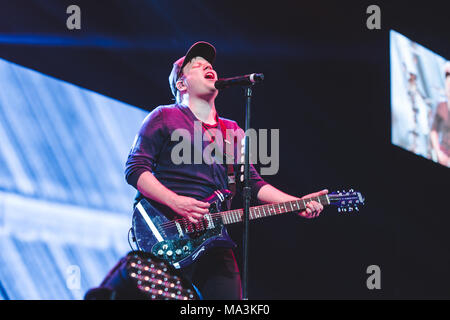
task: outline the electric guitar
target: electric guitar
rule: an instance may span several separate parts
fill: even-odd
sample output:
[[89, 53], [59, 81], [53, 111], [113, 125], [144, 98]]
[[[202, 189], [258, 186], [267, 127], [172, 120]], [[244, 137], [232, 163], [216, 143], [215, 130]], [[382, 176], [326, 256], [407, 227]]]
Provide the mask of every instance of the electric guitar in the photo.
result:
[[[171, 264], [176, 268], [183, 268], [191, 264], [212, 247], [235, 247], [235, 244], [228, 235], [225, 225], [241, 222], [243, 218], [243, 209], [225, 211], [221, 211], [222, 204], [231, 197], [231, 192], [225, 189], [215, 191], [212, 195], [203, 201], [210, 203], [209, 214], [205, 214], [202, 220], [194, 224], [186, 218], [172, 218], [180, 216], [175, 213], [168, 214], [166, 210], [156, 203], [151, 203], [145, 199], [141, 200], [135, 207], [132, 220], [132, 229], [138, 248], [143, 251], [149, 252]], [[359, 211], [358, 206], [364, 204], [364, 199], [360, 192], [350, 191], [337, 192], [315, 197], [285, 202], [251, 207], [249, 211], [249, 219], [252, 220], [285, 213], [305, 210], [308, 202], [316, 201], [324, 205], [336, 205], [339, 212], [346, 212]]]

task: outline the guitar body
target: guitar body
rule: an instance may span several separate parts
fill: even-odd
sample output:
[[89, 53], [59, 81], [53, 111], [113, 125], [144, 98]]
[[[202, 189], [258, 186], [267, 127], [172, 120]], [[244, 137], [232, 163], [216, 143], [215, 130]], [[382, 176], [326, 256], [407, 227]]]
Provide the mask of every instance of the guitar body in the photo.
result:
[[156, 203], [151, 203], [145, 199], [141, 200], [137, 205], [134, 211], [132, 221], [133, 230], [137, 244], [140, 250], [151, 253], [173, 265], [176, 268], [183, 268], [188, 266], [194, 262], [208, 250], [214, 247], [234, 247], [236, 246], [229, 236], [221, 218], [218, 212], [220, 212], [224, 201], [231, 196], [231, 192], [227, 190], [221, 190], [214, 193], [214, 194], [203, 201], [210, 203], [210, 214], [204, 215], [205, 219], [198, 224], [186, 223], [185, 219], [173, 219], [174, 214], [169, 214]]

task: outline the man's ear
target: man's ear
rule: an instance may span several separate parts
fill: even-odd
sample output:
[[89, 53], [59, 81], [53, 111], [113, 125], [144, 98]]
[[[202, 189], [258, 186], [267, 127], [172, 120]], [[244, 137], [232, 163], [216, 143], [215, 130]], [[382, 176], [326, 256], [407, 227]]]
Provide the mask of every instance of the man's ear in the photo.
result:
[[176, 84], [177, 89], [181, 92], [186, 90], [187, 88], [183, 80], [181, 79], [177, 81]]

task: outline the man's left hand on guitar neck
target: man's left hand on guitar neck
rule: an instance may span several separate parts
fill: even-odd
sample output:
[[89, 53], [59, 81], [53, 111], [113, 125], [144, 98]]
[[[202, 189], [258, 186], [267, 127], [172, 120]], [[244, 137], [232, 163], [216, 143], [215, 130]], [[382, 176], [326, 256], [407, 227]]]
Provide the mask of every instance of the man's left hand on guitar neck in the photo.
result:
[[[327, 194], [328, 190], [326, 189], [313, 193], [304, 196], [300, 198], [292, 196], [281, 191], [269, 184], [262, 186], [257, 195], [258, 200], [264, 203], [277, 203], [290, 201], [307, 199], [312, 197], [316, 197]], [[316, 201], [309, 201], [306, 206], [306, 210], [299, 212], [299, 216], [310, 219], [315, 218], [319, 216], [323, 209], [323, 205]]]
[[[306, 210], [299, 213], [300, 217], [311, 218], [315, 218], [319, 216], [323, 209], [323, 205], [319, 203], [316, 201], [312, 201], [307, 203], [307, 208]], [[317, 197], [328, 193], [328, 189], [325, 189], [318, 192], [312, 193], [304, 196], [300, 199], [305, 199], [313, 197]]]

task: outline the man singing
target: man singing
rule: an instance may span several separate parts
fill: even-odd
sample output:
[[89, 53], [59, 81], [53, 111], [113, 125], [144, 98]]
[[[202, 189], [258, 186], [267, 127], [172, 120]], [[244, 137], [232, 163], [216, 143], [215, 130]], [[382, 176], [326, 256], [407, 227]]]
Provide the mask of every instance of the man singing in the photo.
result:
[[[173, 218], [177, 215], [184, 217], [195, 223], [208, 213], [209, 203], [201, 201], [212, 194], [215, 190], [228, 188], [227, 165], [223, 163], [203, 161], [199, 163], [174, 163], [172, 150], [180, 142], [171, 140], [172, 133], [179, 128], [190, 132], [193, 152], [202, 152], [194, 142], [195, 130], [200, 129], [202, 138], [205, 133], [223, 132], [223, 129], [241, 130], [235, 121], [219, 117], [216, 110], [215, 101], [218, 92], [214, 85], [218, 77], [212, 65], [216, 54], [215, 48], [207, 42], [198, 42], [190, 47], [185, 56], [175, 62], [169, 77], [170, 88], [176, 100], [175, 104], [157, 107], [146, 117], [133, 145], [126, 164], [126, 181], [138, 190], [136, 202], [144, 197], [171, 209], [174, 213]], [[208, 251], [194, 263], [181, 271], [195, 284], [205, 299], [241, 299], [241, 284], [239, 270], [232, 250], [227, 248], [216, 248]], [[250, 175], [251, 197], [262, 203], [276, 203], [300, 199], [282, 192], [264, 181], [251, 165]], [[324, 208], [320, 203], [312, 201], [307, 204], [306, 211], [300, 212], [300, 216], [307, 218], [317, 217]], [[303, 197], [311, 197], [327, 194], [327, 189]], [[202, 149], [211, 142], [203, 141]], [[237, 173], [240, 166], [236, 166]]]

